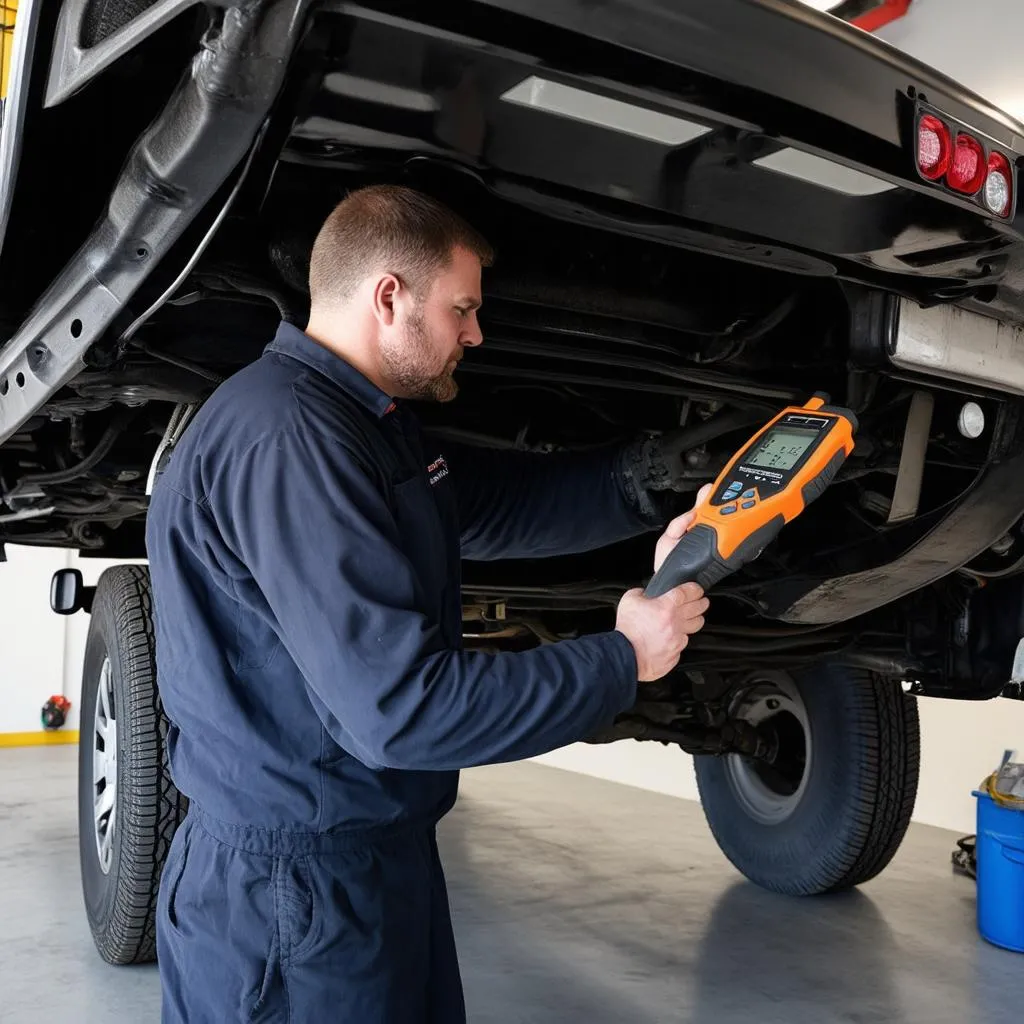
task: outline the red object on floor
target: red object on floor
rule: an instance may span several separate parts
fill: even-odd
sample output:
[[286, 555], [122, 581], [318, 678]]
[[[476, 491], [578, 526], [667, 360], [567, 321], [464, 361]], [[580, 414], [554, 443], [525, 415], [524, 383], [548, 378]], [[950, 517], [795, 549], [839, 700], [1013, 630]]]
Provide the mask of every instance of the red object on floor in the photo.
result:
[[42, 723], [45, 730], [57, 730], [64, 725], [67, 718], [67, 714], [71, 707], [71, 703], [65, 696], [58, 694], [50, 697], [43, 706], [41, 713]]

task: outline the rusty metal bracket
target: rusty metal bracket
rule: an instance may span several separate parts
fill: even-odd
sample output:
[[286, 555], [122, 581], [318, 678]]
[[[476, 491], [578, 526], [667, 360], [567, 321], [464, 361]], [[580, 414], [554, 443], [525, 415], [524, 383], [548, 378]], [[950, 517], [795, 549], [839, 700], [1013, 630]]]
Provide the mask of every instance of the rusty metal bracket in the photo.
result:
[[930, 391], [919, 390], [914, 392], [906, 420], [899, 467], [888, 517], [888, 523], [893, 524], [913, 519], [918, 512], [923, 474], [934, 407], [934, 396]]

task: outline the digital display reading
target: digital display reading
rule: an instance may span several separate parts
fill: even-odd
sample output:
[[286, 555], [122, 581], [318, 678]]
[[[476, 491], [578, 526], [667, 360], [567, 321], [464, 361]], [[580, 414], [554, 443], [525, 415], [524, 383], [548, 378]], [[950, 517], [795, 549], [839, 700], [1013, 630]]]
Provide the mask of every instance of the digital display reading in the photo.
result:
[[819, 435], [819, 431], [798, 428], [778, 427], [770, 430], [762, 439], [757, 446], [744, 461], [745, 465], [783, 470], [792, 468]]

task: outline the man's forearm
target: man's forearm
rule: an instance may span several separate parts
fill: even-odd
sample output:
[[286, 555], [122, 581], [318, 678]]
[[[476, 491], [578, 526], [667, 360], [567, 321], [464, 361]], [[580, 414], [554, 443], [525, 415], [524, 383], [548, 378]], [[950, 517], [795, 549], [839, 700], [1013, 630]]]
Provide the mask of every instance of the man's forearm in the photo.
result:
[[365, 687], [358, 679], [333, 678], [313, 687], [325, 726], [339, 744], [372, 768], [417, 771], [454, 770], [533, 757], [586, 738], [634, 704], [637, 685], [637, 658], [631, 643], [622, 633], [613, 631], [542, 646], [526, 652], [490, 654], [467, 651], [442, 651], [414, 659], [402, 672], [396, 670], [405, 652], [401, 641], [390, 647], [389, 657], [375, 669], [373, 686]]
[[458, 501], [463, 557], [475, 560], [555, 556], [593, 550], [654, 529], [666, 521], [655, 506], [647, 506], [630, 491], [623, 476], [622, 449], [610, 449], [581, 453], [548, 454], [483, 450], [454, 445], [446, 453]]

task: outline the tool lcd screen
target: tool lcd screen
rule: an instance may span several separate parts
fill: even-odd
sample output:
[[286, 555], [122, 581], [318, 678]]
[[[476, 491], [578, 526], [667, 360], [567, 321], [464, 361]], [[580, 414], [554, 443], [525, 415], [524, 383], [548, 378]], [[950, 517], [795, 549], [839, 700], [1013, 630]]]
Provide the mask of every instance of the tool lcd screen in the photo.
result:
[[761, 440], [744, 463], [750, 466], [784, 470], [792, 468], [819, 435], [820, 431], [786, 427], [777, 427], [771, 429]]

